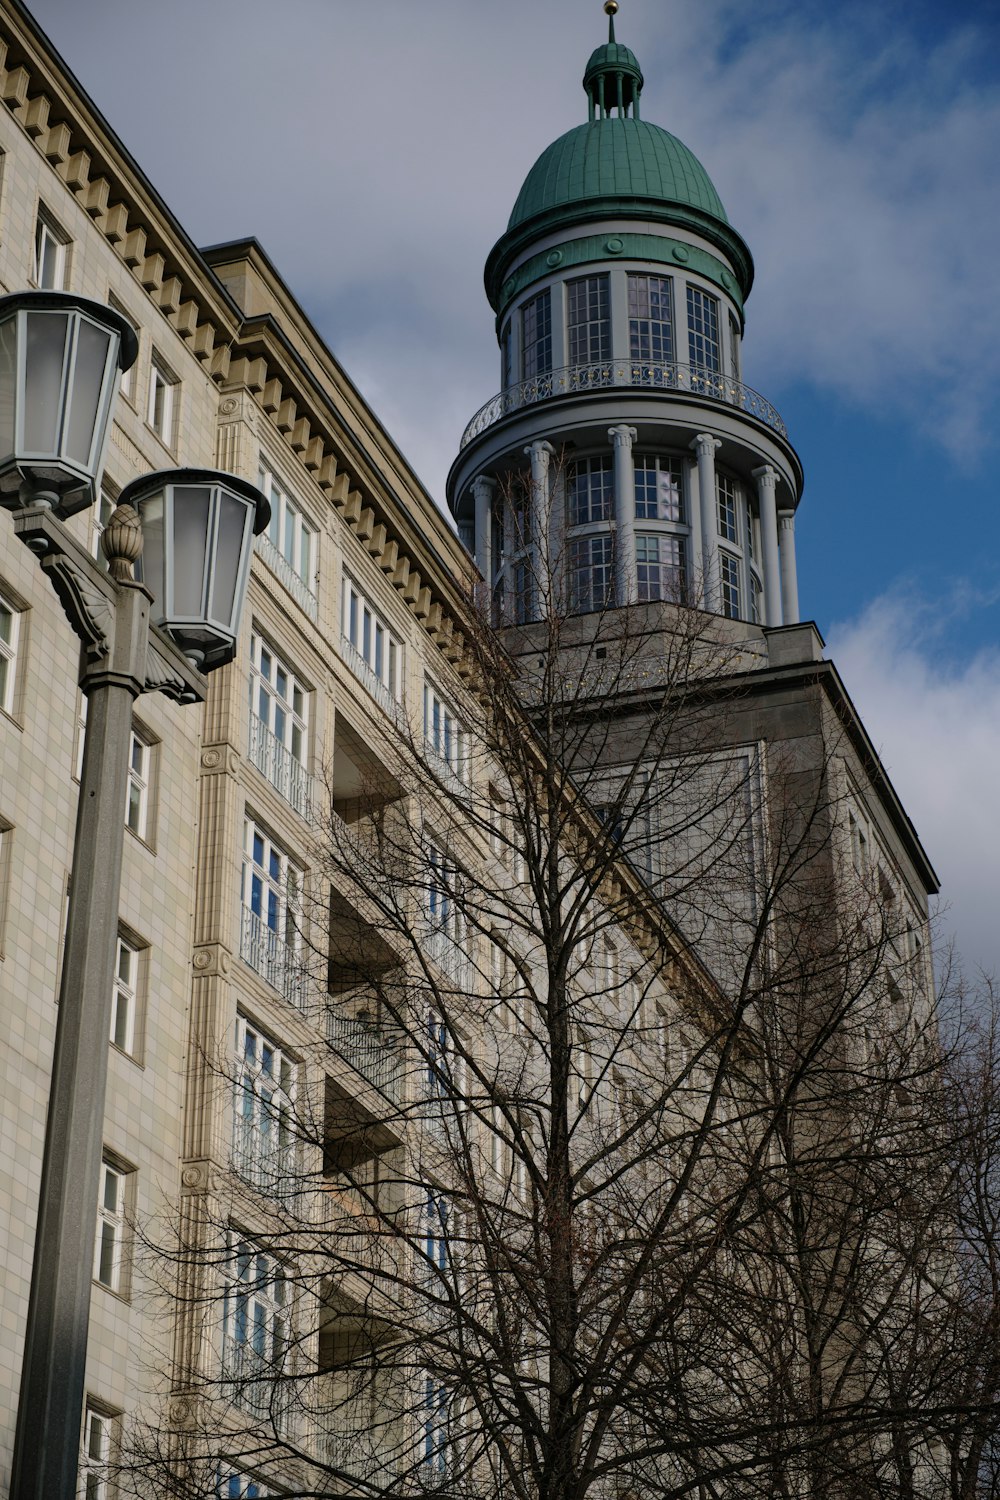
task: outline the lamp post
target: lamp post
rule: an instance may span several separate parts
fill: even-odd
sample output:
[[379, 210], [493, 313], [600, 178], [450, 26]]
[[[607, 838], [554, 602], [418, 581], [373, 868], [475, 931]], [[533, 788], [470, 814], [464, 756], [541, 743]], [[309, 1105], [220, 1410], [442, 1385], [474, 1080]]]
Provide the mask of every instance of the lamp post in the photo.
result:
[[14, 512], [14, 533], [36, 554], [84, 648], [80, 682], [88, 708], [11, 1486], [11, 1500], [74, 1500], [78, 1474], [124, 831], [124, 820], [133, 701], [143, 692], [160, 691], [181, 704], [204, 701], [205, 673], [233, 659], [255, 535], [269, 519], [268, 501], [248, 482], [214, 471], [189, 469], [155, 474], [129, 484], [101, 537], [108, 573], [68, 533], [61, 519], [93, 504], [119, 372], [134, 363], [138, 341], [129, 323], [109, 308], [63, 293], [21, 293], [0, 299], [0, 506]]

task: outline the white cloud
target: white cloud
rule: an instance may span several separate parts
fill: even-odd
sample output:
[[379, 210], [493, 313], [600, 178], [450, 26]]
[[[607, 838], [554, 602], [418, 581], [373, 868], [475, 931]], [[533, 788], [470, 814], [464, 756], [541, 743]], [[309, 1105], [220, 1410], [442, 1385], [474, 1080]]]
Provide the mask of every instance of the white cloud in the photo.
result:
[[985, 646], [968, 660], [956, 664], [946, 647], [947, 628], [958, 613], [982, 617], [995, 600], [973, 599], [959, 590], [953, 599], [926, 600], [901, 592], [877, 599], [859, 618], [836, 626], [830, 633], [829, 651], [940, 878], [947, 911], [943, 923], [970, 968], [1000, 969], [1000, 775], [1000, 649]]

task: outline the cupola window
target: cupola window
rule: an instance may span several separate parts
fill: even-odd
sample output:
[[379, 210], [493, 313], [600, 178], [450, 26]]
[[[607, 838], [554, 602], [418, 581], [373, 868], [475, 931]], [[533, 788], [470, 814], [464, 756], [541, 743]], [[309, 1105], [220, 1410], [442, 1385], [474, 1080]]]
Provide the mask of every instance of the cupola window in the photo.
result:
[[570, 364], [574, 366], [608, 360], [611, 354], [611, 338], [609, 292], [609, 279], [606, 273], [574, 279], [567, 283], [567, 326]]
[[635, 460], [635, 514], [637, 519], [666, 521], [679, 523], [684, 521], [681, 468], [677, 461], [653, 456], [637, 456]]
[[628, 278], [630, 357], [635, 362], [672, 363], [675, 357], [674, 351], [671, 278], [665, 277], [631, 274]]
[[570, 547], [571, 605], [574, 612], [587, 613], [609, 606], [613, 601], [613, 539], [610, 534], [603, 533], [575, 539]]
[[667, 600], [678, 602], [683, 599], [686, 589], [685, 549], [683, 538], [672, 535], [652, 535], [638, 534], [636, 538], [637, 596], [640, 601]]
[[719, 305], [717, 299], [694, 286], [688, 285], [687, 294], [689, 361], [697, 369], [708, 372], [719, 372], [721, 368], [719, 330]]
[[523, 379], [529, 380], [552, 371], [552, 362], [551, 294], [549, 289], [545, 289], [527, 302], [521, 309], [521, 371]]
[[597, 457], [576, 462], [570, 470], [568, 484], [568, 504], [570, 525], [574, 527], [607, 521], [612, 517], [614, 500], [613, 469], [610, 457]]

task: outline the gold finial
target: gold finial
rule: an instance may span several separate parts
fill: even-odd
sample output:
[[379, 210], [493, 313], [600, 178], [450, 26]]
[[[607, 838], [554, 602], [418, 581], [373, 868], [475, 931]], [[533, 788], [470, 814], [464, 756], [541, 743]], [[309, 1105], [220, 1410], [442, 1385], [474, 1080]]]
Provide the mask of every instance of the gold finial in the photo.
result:
[[609, 17], [613, 17], [619, 10], [618, 0], [605, 0], [604, 11]]

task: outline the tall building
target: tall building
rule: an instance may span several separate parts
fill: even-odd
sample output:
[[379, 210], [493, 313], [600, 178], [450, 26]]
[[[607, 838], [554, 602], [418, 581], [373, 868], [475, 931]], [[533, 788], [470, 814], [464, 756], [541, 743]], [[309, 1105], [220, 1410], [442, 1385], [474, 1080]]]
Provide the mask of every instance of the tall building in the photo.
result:
[[[468, 731], [475, 718], [472, 598], [483, 588], [512, 655], [527, 671], [548, 614], [570, 618], [592, 664], [626, 613], [638, 623], [637, 670], [611, 684], [620, 735], [600, 750], [599, 779], [617, 786], [657, 715], [658, 671], [682, 612], [703, 624], [725, 669], [706, 676], [698, 714], [730, 788], [749, 797], [749, 846], [767, 843], [769, 800], [811, 789], [825, 809], [830, 882], [841, 881], [838, 849], [891, 892], [910, 951], [895, 956], [926, 976], [925, 928], [934, 875], [814, 627], [800, 622], [793, 548], [803, 469], [776, 410], [743, 381], [741, 345], [753, 263], [702, 166], [681, 142], [641, 117], [642, 69], [613, 33], [586, 66], [587, 118], [547, 149], [530, 172], [485, 273], [501, 351], [501, 392], [470, 421], [447, 485], [457, 536], [254, 239], [197, 250], [20, 3], [10, 0], [0, 24], [0, 287], [67, 289], [114, 305], [139, 330], [139, 362], [122, 379], [98, 508], [70, 524], [79, 541], [94, 547], [122, 486], [149, 469], [218, 466], [259, 484], [271, 502], [271, 526], [258, 542], [238, 659], [213, 677], [204, 711], [140, 697], [132, 737], [102, 1180], [95, 1188], [95, 1253], [80, 1482], [89, 1500], [109, 1494], [106, 1468], [134, 1419], [201, 1435], [217, 1494], [252, 1495], [264, 1484], [308, 1485], [312, 1459], [371, 1483], [386, 1449], [337, 1419], [336, 1391], [361, 1337], [362, 1288], [324, 1282], [312, 1313], [285, 1303], [280, 1258], [270, 1244], [279, 1179], [293, 1177], [284, 1125], [316, 1098], [315, 1137], [297, 1143], [298, 1179], [314, 1184], [316, 1213], [359, 1213], [351, 1171], [397, 1152], [419, 1158], [412, 1090], [436, 1088], [434, 1012], [415, 1068], [380, 1023], [370, 977], [400, 960], [357, 876], [328, 886], [322, 839], [363, 822], [376, 796], [432, 827], [420, 925], [428, 968], [488, 1000], [495, 980], [484, 934], [455, 916], [455, 880], [433, 842], [465, 841], [468, 866], [501, 891], [519, 878], [468, 810], [492, 797], [489, 767], [477, 791]], [[0, 1487], [8, 1478], [29, 1283], [85, 710], [77, 684], [78, 646], [50, 586], [0, 516], [0, 1181]], [[728, 986], [719, 905], [694, 920], [679, 904], [662, 973], [648, 981], [661, 1017], [682, 996]], [[211, 1226], [229, 1225], [216, 1296], [171, 1283], [142, 1242], [164, 1243], [163, 1214], [189, 1247]], [[326, 1404], [278, 1412], [262, 1379], [295, 1321], [295, 1358], [323, 1377]], [[285, 1444], [264, 1480], [197, 1378], [228, 1386], [232, 1408]], [[616, 891], [655, 881], [670, 845], [651, 796], [647, 860], [622, 864]], [[409, 1412], [418, 1461], [439, 1474], [437, 1386]], [[603, 977], [639, 940], [624, 927], [605, 951]], [[749, 922], [757, 899], [752, 864], [732, 899]]]

